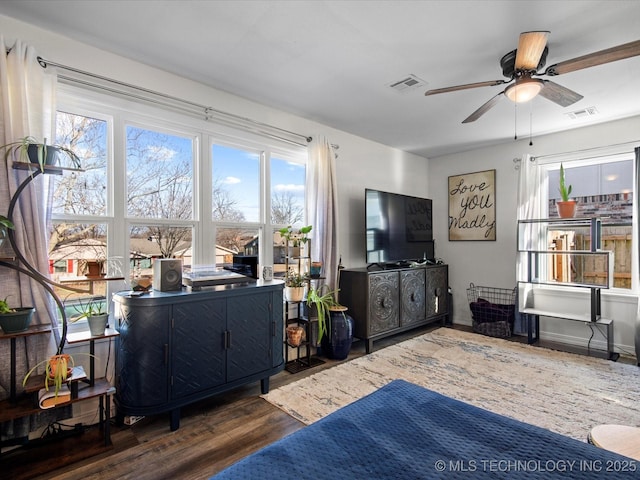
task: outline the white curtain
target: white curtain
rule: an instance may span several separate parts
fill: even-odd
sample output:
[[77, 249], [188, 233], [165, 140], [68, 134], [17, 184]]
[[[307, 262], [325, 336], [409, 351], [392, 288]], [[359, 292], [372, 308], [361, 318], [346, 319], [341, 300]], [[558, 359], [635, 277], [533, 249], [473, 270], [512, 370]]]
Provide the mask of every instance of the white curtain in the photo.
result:
[[318, 260], [323, 262], [323, 275], [326, 279], [325, 282], [331, 290], [338, 288], [337, 278], [339, 254], [337, 229], [338, 221], [337, 187], [336, 178], [335, 152], [326, 138], [318, 138], [310, 148], [309, 155], [306, 190], [307, 194], [307, 212], [308, 224], [313, 225], [312, 236], [312, 246], [311, 257], [314, 261]]
[[[34, 49], [18, 40], [13, 46], [6, 45], [4, 37], [0, 36], [0, 48], [9, 54], [0, 55], [0, 145], [5, 145], [30, 135], [40, 141], [53, 138], [50, 134], [53, 124], [55, 75], [44, 70], [37, 62], [37, 55]], [[17, 246], [30, 264], [40, 272], [49, 272], [48, 260], [44, 185], [45, 179], [39, 174], [34, 181], [24, 190], [13, 214], [13, 219], [16, 226], [15, 236]], [[0, 291], [3, 297], [8, 297], [10, 305], [35, 306], [34, 324], [51, 324], [57, 327], [57, 314], [53, 300], [41, 286], [27, 276], [5, 268], [0, 268]], [[34, 335], [17, 339], [16, 368], [17, 391], [20, 391], [22, 378], [30, 366], [45, 358], [53, 352], [58, 340], [49, 335]], [[5, 160], [5, 150], [0, 153], [0, 213], [6, 216], [12, 196], [29, 172], [12, 168], [12, 159]], [[9, 339], [1, 341], [0, 354], [0, 398], [8, 398], [9, 384]], [[31, 427], [29, 417], [23, 421], [9, 422], [2, 425], [2, 439], [24, 436]]]
[[[543, 190], [541, 171], [535, 159], [529, 155], [524, 155], [520, 161], [518, 182], [517, 199], [517, 220], [536, 219], [541, 218], [541, 198]], [[534, 237], [535, 228], [523, 228], [519, 225], [520, 230], [518, 233], [519, 240], [529, 247], [539, 240]], [[516, 280], [522, 281], [527, 279], [527, 266], [526, 257], [522, 254], [518, 254], [516, 264]], [[516, 314], [516, 320], [514, 326], [514, 333], [521, 334], [526, 332], [526, 315]], [[525, 292], [517, 292], [520, 294]]]
[[[638, 195], [640, 192], [640, 147], [636, 147], [634, 150], [635, 154], [635, 162], [634, 166], [635, 178], [635, 192], [633, 201], [634, 203], [633, 209], [634, 209], [633, 219], [634, 225], [634, 237], [636, 244], [637, 254], [637, 261], [635, 266], [632, 265], [633, 270], [640, 273], [640, 199]], [[635, 349], [637, 366], [640, 366], [640, 295], [637, 295], [637, 313], [635, 327]]]

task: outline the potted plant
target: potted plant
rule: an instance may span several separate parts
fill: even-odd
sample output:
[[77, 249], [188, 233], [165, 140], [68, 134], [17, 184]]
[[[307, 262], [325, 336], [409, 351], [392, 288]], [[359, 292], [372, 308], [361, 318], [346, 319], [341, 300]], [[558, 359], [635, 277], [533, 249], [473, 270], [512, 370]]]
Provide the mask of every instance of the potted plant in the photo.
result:
[[54, 387], [54, 393], [56, 397], [64, 384], [66, 384], [72, 375], [74, 360], [72, 356], [63, 353], [54, 355], [43, 361], [35, 365], [32, 369], [28, 371], [23, 380], [23, 387], [26, 386], [27, 381], [32, 374], [41, 366], [45, 365], [44, 384], [45, 391], [49, 391], [50, 384]]
[[35, 308], [31, 307], [17, 307], [13, 308], [8, 306], [7, 297], [3, 300], [0, 300], [0, 327], [5, 334], [14, 333], [27, 330], [31, 322]]
[[5, 241], [8, 237], [8, 230], [12, 230], [16, 228], [15, 227], [12, 221], [6, 216], [0, 215], [0, 248], [2, 247]]
[[19, 162], [34, 164], [38, 164], [41, 171], [44, 172], [46, 165], [55, 165], [58, 161], [58, 155], [62, 153], [66, 154], [74, 168], [81, 168], [81, 159], [70, 149], [60, 145], [50, 145], [46, 143], [46, 139], [42, 142], [38, 142], [33, 136], [26, 136], [16, 141], [0, 146], [0, 148], [5, 149], [5, 160], [8, 164], [9, 159], [12, 158]]
[[570, 195], [572, 191], [572, 185], [566, 185], [565, 173], [562, 162], [560, 167], [559, 190], [561, 196], [561, 200], [556, 202], [559, 218], [571, 218], [575, 216], [576, 206], [575, 200], [570, 198]]
[[285, 276], [285, 291], [284, 291], [286, 300], [292, 302], [299, 302], [303, 300], [307, 280], [307, 276], [295, 271], [291, 267]]
[[328, 285], [323, 285], [318, 288], [311, 288], [307, 296], [307, 306], [309, 310], [309, 318], [317, 320], [317, 334], [316, 345], [321, 345], [323, 351], [327, 357], [334, 359], [344, 359], [348, 356], [353, 338], [353, 320], [350, 316], [346, 314], [347, 307], [339, 304], [335, 298], [337, 291], [330, 291]]
[[91, 336], [99, 336], [104, 334], [108, 321], [108, 313], [105, 308], [106, 304], [105, 297], [92, 297], [87, 300], [78, 300], [78, 303], [73, 306], [78, 315], [70, 317], [69, 321], [74, 322], [86, 318], [90, 330]]
[[300, 246], [307, 243], [309, 239], [308, 235], [312, 229], [312, 225], [305, 226], [295, 230], [290, 224], [289, 226], [281, 228], [278, 232], [280, 233], [281, 237], [285, 239], [288, 245], [291, 249], [291, 252], [286, 253], [291, 257], [295, 257], [300, 255]]

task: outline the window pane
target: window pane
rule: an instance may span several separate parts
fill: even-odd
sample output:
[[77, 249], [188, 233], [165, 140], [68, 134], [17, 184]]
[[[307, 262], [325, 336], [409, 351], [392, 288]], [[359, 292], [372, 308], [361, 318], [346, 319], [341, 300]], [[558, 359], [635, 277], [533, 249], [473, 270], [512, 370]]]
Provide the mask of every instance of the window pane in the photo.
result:
[[154, 259], [170, 258], [181, 259], [184, 267], [190, 267], [192, 263], [192, 239], [193, 235], [191, 227], [163, 226], [146, 225], [130, 227], [130, 274], [132, 286], [138, 283], [145, 287], [152, 283], [153, 273], [153, 263]]
[[[105, 121], [78, 115], [62, 112], [56, 112], [56, 143], [72, 150], [81, 159], [84, 172], [72, 171], [65, 171], [63, 176], [55, 175], [51, 176], [54, 188], [52, 207], [52, 213], [56, 214], [79, 215], [105, 215], [107, 211], [107, 137], [107, 125]], [[66, 155], [60, 155], [61, 166], [71, 166], [64, 162]]]
[[92, 265], [96, 265], [98, 276], [109, 274], [115, 276], [114, 268], [122, 266], [113, 264], [107, 257], [107, 229], [105, 224], [92, 224], [69, 222], [57, 222], [52, 224], [49, 232], [49, 271], [53, 280], [58, 283], [69, 286], [71, 288], [84, 290], [84, 292], [74, 292], [54, 286], [57, 295], [64, 301], [67, 317], [77, 316], [81, 313], [74, 306], [80, 301], [85, 301], [96, 296], [106, 296], [107, 283], [82, 281], [84, 277], [95, 273]]
[[141, 218], [187, 219], [193, 219], [193, 139], [128, 126], [126, 143], [127, 185], [127, 212], [129, 216]]
[[232, 228], [216, 228], [216, 237], [215, 248], [216, 266], [221, 267], [226, 264], [228, 265], [233, 263], [233, 255], [253, 255], [257, 256], [259, 253], [259, 240], [258, 229]]
[[271, 222], [276, 225], [282, 225], [303, 226], [305, 217], [305, 186], [306, 170], [305, 165], [276, 158], [271, 158]]
[[213, 145], [212, 152], [213, 159], [212, 164], [213, 189], [212, 196], [212, 220], [217, 221], [248, 222], [260, 222], [260, 155], [254, 152], [218, 145]]
[[[613, 287], [631, 289], [631, 264], [633, 200], [633, 160], [627, 160], [576, 167], [564, 165], [566, 183], [573, 186], [571, 197], [577, 201], [577, 217], [600, 217], [602, 221], [601, 249], [614, 252], [614, 270]], [[588, 230], [582, 231], [564, 224], [560, 230], [550, 232], [550, 236], [558, 240], [557, 249], [588, 250], [592, 247]], [[549, 184], [549, 197], [548, 206], [550, 218], [558, 218], [556, 202], [560, 197], [557, 187], [559, 183], [559, 170], [553, 170], [548, 172]], [[602, 279], [598, 277], [597, 268], [590, 268], [586, 265], [583, 273], [585, 283], [599, 283]]]

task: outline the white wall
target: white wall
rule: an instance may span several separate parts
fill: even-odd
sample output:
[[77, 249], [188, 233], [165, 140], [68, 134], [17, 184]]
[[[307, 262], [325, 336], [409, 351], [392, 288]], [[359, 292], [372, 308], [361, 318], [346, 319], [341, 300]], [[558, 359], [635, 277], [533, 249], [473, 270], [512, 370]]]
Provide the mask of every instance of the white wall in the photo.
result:
[[[575, 151], [629, 142], [640, 142], [640, 116], [600, 125], [579, 128], [565, 132], [533, 138], [533, 146], [529, 146], [529, 138], [509, 142], [496, 146], [429, 159], [429, 192], [438, 208], [434, 208], [434, 229], [437, 256], [443, 258], [449, 265], [450, 283], [454, 293], [454, 322], [471, 326], [471, 313], [468, 306], [466, 291], [470, 284], [509, 288], [514, 288], [516, 280], [515, 264], [516, 256], [516, 209], [518, 172], [514, 167], [513, 159], [528, 154], [538, 156]], [[496, 168], [496, 195], [497, 241], [448, 241], [448, 229], [447, 182], [449, 176], [481, 171]], [[629, 295], [611, 295], [603, 292], [602, 316], [614, 319], [615, 343], [623, 352], [634, 353], [634, 326], [636, 311], [636, 297]], [[585, 346], [591, 330], [582, 323], [553, 319], [542, 319], [540, 337]], [[592, 343], [592, 347], [603, 348], [603, 343]], [[593, 340], [600, 340], [597, 334]]]

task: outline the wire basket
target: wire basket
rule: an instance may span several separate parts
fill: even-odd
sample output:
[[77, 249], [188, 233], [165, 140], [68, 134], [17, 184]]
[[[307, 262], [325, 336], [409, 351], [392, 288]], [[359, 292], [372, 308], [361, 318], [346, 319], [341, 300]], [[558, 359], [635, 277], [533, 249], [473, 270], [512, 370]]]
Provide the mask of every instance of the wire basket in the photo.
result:
[[472, 316], [472, 324], [474, 332], [494, 337], [507, 338], [512, 335], [515, 318], [515, 310], [516, 288], [511, 289], [482, 286], [476, 286], [472, 282], [467, 290], [467, 295]]

